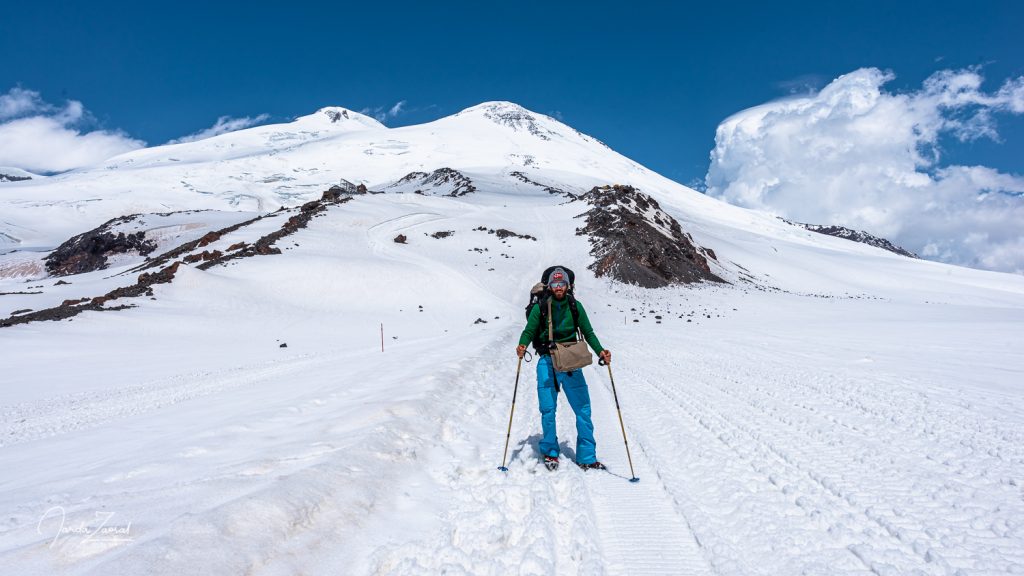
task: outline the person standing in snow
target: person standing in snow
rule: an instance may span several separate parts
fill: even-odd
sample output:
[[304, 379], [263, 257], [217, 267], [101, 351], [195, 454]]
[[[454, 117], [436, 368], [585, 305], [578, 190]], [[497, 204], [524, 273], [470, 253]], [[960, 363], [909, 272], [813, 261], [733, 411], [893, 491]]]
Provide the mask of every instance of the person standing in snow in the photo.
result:
[[544, 280], [547, 294], [530, 309], [526, 326], [521, 334], [516, 352], [521, 359], [526, 352], [526, 344], [533, 342], [540, 357], [537, 366], [538, 395], [543, 431], [540, 449], [544, 456], [544, 463], [550, 470], [558, 467], [559, 450], [556, 433], [556, 418], [557, 396], [560, 388], [564, 388], [566, 397], [576, 416], [577, 439], [576, 448], [576, 462], [582, 468], [604, 469], [606, 467], [596, 458], [596, 443], [594, 438], [589, 391], [581, 369], [557, 373], [550, 357], [547, 321], [547, 301], [551, 302], [551, 320], [555, 342], [570, 342], [576, 340], [576, 329], [571, 306], [575, 306], [578, 313], [578, 326], [588, 344], [606, 363], [610, 363], [611, 352], [603, 348], [592, 327], [583, 305], [571, 295], [571, 274], [561, 267], [554, 267]]

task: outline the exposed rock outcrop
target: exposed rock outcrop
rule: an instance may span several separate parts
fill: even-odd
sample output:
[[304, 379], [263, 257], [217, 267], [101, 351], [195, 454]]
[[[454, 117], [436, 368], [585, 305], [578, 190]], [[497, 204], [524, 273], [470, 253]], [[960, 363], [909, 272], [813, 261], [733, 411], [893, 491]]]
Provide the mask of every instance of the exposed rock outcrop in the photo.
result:
[[538, 118], [528, 110], [516, 104], [509, 102], [492, 102], [465, 110], [464, 112], [480, 112], [486, 118], [498, 124], [512, 129], [516, 131], [525, 131], [542, 140], [551, 140], [556, 134], [539, 122]]
[[783, 219], [787, 223], [803, 228], [810, 231], [861, 243], [880, 248], [907, 257], [916, 259], [920, 257], [905, 249], [894, 244], [888, 240], [871, 234], [864, 231], [859, 231], [840, 226], [832, 225], [818, 225], [795, 222]]
[[575, 200], [577, 196], [570, 192], [554, 187], [541, 184], [531, 179], [522, 172], [520, 171], [514, 171], [509, 174], [515, 178], [525, 183], [531, 184], [540, 188], [541, 188], [550, 194], [557, 195], [563, 195]]
[[597, 260], [588, 267], [598, 276], [609, 276], [619, 281], [647, 288], [653, 288], [704, 281], [725, 282], [711, 271], [707, 258], [715, 259], [714, 252], [696, 245], [689, 234], [683, 232], [678, 222], [662, 210], [654, 199], [631, 186], [612, 185], [596, 187], [579, 197], [593, 207], [580, 216], [586, 219], [586, 225], [577, 229], [576, 234], [589, 236], [592, 245], [591, 254]]
[[400, 192], [414, 192], [414, 193], [457, 197], [477, 191], [476, 187], [469, 178], [460, 172], [451, 168], [443, 167], [430, 173], [422, 172], [411, 172], [393, 184], [388, 186], [386, 190]]
[[305, 203], [298, 209], [298, 213], [288, 218], [279, 230], [275, 231], [260, 238], [254, 243], [223, 255], [220, 251], [214, 251], [210, 258], [202, 257], [203, 262], [196, 267], [202, 271], [232, 260], [260, 255], [274, 255], [283, 253], [274, 244], [282, 238], [293, 234], [300, 229], [305, 228], [314, 217], [327, 210], [328, 206], [332, 204], [341, 204], [351, 200], [351, 196], [333, 200], [316, 200]]
[[349, 116], [348, 111], [343, 109], [328, 109], [323, 112], [328, 116], [332, 123], [337, 123], [343, 118], [348, 120]]
[[503, 240], [507, 238], [513, 237], [526, 240], [531, 240], [536, 241], [537, 239], [531, 235], [519, 234], [509, 230], [501, 228], [497, 229], [498, 230], [488, 228], [483, 226], [479, 226], [473, 230], [476, 231], [480, 231], [495, 235], [499, 238]]
[[127, 234], [120, 232], [115, 233], [111, 231], [115, 226], [133, 221], [137, 215], [115, 218], [92, 230], [73, 237], [62, 244], [45, 258], [46, 268], [52, 276], [65, 276], [84, 273], [107, 268], [107, 260], [110, 255], [135, 252], [142, 256], [146, 256], [157, 248], [156, 243], [145, 239], [145, 232], [141, 231]]

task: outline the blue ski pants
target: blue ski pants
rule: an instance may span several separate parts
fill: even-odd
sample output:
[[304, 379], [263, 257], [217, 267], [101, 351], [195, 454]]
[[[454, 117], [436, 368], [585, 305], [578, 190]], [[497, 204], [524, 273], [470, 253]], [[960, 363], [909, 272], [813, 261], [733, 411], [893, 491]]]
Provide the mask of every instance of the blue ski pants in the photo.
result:
[[575, 370], [571, 372], [556, 372], [549, 355], [540, 356], [537, 367], [538, 396], [543, 432], [543, 437], [540, 443], [540, 449], [543, 455], [557, 457], [559, 452], [556, 430], [556, 420], [557, 394], [554, 378], [557, 377], [558, 382], [575, 414], [577, 431], [576, 460], [578, 464], [589, 464], [597, 461], [589, 392], [582, 370]]

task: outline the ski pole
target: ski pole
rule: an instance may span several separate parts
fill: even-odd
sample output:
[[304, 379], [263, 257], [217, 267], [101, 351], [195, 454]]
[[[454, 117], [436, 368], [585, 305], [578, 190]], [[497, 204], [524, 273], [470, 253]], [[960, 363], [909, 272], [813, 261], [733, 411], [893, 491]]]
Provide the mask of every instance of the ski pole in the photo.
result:
[[625, 431], [615, 385], [611, 370], [610, 363], [605, 362], [604, 358], [599, 358], [599, 364], [607, 366], [610, 380], [612, 385], [613, 395], [615, 401], [623, 437], [628, 460], [632, 477], [629, 481], [634, 483], [639, 481], [634, 472]]
[[517, 367], [514, 390], [508, 426], [502, 464], [498, 469], [504, 472], [508, 471], [506, 465], [507, 451], [509, 443], [511, 427], [514, 411], [521, 365], [523, 360], [521, 356], [517, 363]]

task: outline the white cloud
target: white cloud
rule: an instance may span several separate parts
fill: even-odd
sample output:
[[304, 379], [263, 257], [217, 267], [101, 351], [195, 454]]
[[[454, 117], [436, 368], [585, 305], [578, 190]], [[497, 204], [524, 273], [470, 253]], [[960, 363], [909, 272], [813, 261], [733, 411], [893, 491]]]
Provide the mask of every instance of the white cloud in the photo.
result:
[[228, 116], [220, 116], [213, 126], [168, 142], [166, 144], [173, 144], [197, 141], [222, 134], [248, 128], [258, 124], [269, 118], [269, 114], [261, 114], [255, 117], [232, 118]]
[[23, 89], [19, 87], [14, 87], [6, 94], [0, 95], [0, 120], [5, 120], [29, 114], [34, 112], [47, 111], [50, 107], [44, 103], [37, 92]]
[[389, 110], [387, 114], [391, 117], [394, 117], [401, 113], [402, 110], [407, 101], [402, 99], [393, 106]]
[[389, 108], [383, 106], [362, 108], [359, 113], [373, 117], [379, 122], [384, 123], [388, 120], [394, 118], [407, 111], [405, 107], [408, 100], [401, 100]]
[[838, 224], [878, 234], [928, 258], [982, 268], [1024, 273], [1024, 177], [1002, 173], [988, 167], [943, 165], [939, 142], [944, 133], [964, 141], [982, 138], [998, 140], [996, 113], [1024, 113], [1024, 78], [1011, 79], [991, 94], [981, 90], [983, 79], [977, 70], [941, 71], [928, 78], [920, 90], [908, 93], [890, 93], [881, 88], [895, 76], [871, 67], [839, 77], [817, 93], [772, 102], [734, 114], [719, 125], [706, 182], [708, 194], [742, 206], [769, 211], [791, 220], [822, 224]]
[[59, 172], [95, 164], [113, 156], [145, 146], [144, 142], [132, 138], [120, 131], [98, 130], [86, 131], [81, 128], [91, 120], [81, 102], [68, 100], [62, 108], [43, 101], [38, 92], [15, 87], [0, 97], [0, 165], [12, 166], [39, 173]]

